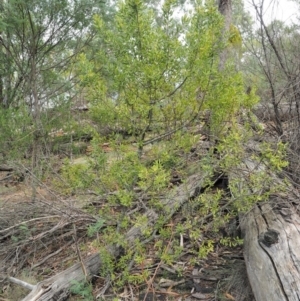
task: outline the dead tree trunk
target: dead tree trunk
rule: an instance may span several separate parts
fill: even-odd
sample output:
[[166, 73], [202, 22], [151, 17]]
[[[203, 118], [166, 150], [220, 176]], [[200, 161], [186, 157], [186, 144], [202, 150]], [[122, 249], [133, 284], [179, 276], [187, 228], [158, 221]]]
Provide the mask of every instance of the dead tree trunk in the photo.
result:
[[267, 204], [257, 204], [250, 213], [245, 216], [241, 221], [241, 225], [244, 235], [244, 254], [248, 276], [256, 301], [300, 301], [300, 228], [299, 215], [296, 209], [288, 202], [286, 197], [276, 197]]
[[[286, 186], [286, 191], [271, 195], [267, 202], [255, 204], [251, 211], [240, 216], [240, 224], [244, 240], [244, 255], [248, 278], [256, 301], [300, 301], [300, 222], [298, 206], [299, 206], [299, 194], [291, 187]], [[238, 190], [247, 191], [247, 180], [249, 175], [259, 173], [269, 168], [250, 159], [246, 159], [241, 165], [239, 170], [229, 175], [229, 181], [235, 181], [238, 177]], [[273, 174], [273, 185], [282, 184], [282, 180], [277, 175]], [[259, 196], [263, 191], [250, 191], [248, 192]]]
[[[299, 203], [299, 197], [295, 191], [290, 187], [287, 192], [270, 195], [268, 202], [260, 203], [256, 203], [250, 212], [240, 217], [240, 222], [241, 228], [244, 238], [244, 255], [248, 278], [256, 301], [300, 301], [300, 224], [299, 213], [294, 205]], [[258, 173], [268, 168], [249, 159], [244, 161], [242, 168], [235, 174], [230, 175], [232, 180], [239, 178], [240, 189], [245, 190], [247, 177], [251, 174]], [[274, 179], [273, 183], [283, 183], [274, 173]], [[252, 191], [252, 194], [261, 194], [261, 191]]]

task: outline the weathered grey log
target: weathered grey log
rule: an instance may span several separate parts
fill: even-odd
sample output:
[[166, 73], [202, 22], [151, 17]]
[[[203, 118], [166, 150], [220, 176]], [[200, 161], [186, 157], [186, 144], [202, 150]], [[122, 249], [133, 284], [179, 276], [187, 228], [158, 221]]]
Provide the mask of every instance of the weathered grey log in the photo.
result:
[[245, 233], [244, 242], [244, 254], [248, 276], [256, 301], [300, 301], [300, 231], [299, 216], [293, 207], [282, 198], [278, 198], [269, 204], [256, 205], [252, 210], [241, 222], [242, 231]]
[[[271, 196], [267, 203], [257, 203], [250, 212], [240, 218], [241, 229], [244, 236], [244, 255], [248, 277], [256, 301], [300, 301], [300, 230], [299, 215], [292, 204], [298, 200], [292, 200], [288, 193], [283, 193], [275, 196]], [[268, 168], [251, 160], [246, 159], [236, 174], [232, 173], [228, 181], [239, 178], [239, 188], [245, 192], [248, 174], [258, 173]], [[274, 183], [281, 184], [281, 180], [274, 174]], [[261, 194], [262, 191], [252, 191], [253, 194]]]
[[[205, 179], [205, 175], [191, 175], [185, 183], [175, 188], [170, 194], [170, 195], [161, 201], [163, 210], [159, 215], [154, 209], [149, 209], [144, 215], [148, 222], [143, 225], [135, 226], [130, 229], [126, 235], [125, 240], [132, 244], [136, 238], [142, 238], [146, 229], [151, 229], [158, 219], [161, 214], [164, 214], [166, 222], [182, 205], [192, 197], [196, 196], [199, 192], [202, 184]], [[21, 301], [59, 301], [66, 300], [70, 293], [69, 291], [70, 287], [75, 280], [79, 282], [85, 280], [86, 275], [83, 272], [82, 265], [78, 263], [68, 269], [52, 277], [37, 284], [28, 296], [27, 296]], [[102, 261], [99, 253], [89, 256], [84, 262], [84, 266], [88, 277], [91, 278], [99, 273], [101, 267]], [[118, 256], [120, 249], [118, 246], [110, 246], [108, 250], [112, 256]]]
[[14, 170], [13, 167], [9, 166], [5, 164], [1, 164], [3, 165], [0, 165], [0, 171], [5, 171], [10, 172]]

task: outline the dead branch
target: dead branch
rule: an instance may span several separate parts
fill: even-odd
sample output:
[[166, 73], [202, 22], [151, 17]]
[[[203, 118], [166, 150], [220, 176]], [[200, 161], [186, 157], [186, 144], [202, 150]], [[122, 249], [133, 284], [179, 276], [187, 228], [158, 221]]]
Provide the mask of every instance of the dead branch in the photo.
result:
[[32, 285], [19, 279], [12, 277], [7, 277], [7, 279], [11, 282], [21, 286], [29, 290], [33, 290], [34, 289], [34, 285]]
[[0, 171], [3, 171], [10, 172], [14, 170], [14, 168], [10, 166], [6, 165], [0, 165]]

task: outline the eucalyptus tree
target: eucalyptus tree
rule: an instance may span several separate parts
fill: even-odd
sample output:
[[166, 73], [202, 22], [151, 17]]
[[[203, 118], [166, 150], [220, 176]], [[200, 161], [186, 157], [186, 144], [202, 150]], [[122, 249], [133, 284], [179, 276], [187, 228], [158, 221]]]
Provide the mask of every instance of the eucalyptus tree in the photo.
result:
[[67, 74], [62, 75], [67, 70], [68, 64], [90, 38], [88, 30], [91, 23], [92, 15], [98, 11], [95, 1], [34, 1], [13, 0], [1, 2], [1, 19], [2, 23], [1, 34], [1, 70], [2, 86], [1, 103], [3, 107], [18, 106], [24, 97], [28, 105], [33, 108], [37, 106], [37, 101], [41, 106], [54, 99], [67, 90], [66, 81], [62, 78], [67, 78]]
[[[75, 87], [77, 80], [72, 69], [78, 55], [93, 39], [93, 33], [92, 22], [94, 14], [102, 14], [106, 20], [113, 9], [100, 0], [80, 0], [76, 1], [68, 0], [3, 0], [0, 5], [0, 132], [2, 160], [12, 160], [12, 153], [21, 159], [26, 151], [32, 159], [31, 172], [36, 173], [39, 160], [44, 152], [48, 150], [49, 131], [60, 128], [72, 115], [65, 111], [76, 97], [77, 91]], [[52, 110], [50, 115], [48, 109]]]

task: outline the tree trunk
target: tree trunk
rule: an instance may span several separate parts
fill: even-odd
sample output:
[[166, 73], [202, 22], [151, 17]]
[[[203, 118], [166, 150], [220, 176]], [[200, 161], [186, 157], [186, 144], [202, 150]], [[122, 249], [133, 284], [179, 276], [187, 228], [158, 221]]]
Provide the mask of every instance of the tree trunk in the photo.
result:
[[256, 301], [296, 301], [300, 301], [300, 236], [299, 238], [300, 229], [299, 216], [291, 204], [287, 200], [287, 196], [275, 198], [267, 204], [257, 204], [250, 213], [245, 216], [241, 222], [241, 227], [244, 234], [244, 254], [248, 276]]
[[[299, 213], [295, 205], [299, 204], [299, 194], [290, 186], [286, 191], [271, 195], [266, 203], [257, 202], [249, 213], [240, 216], [240, 225], [244, 239], [244, 257], [249, 281], [256, 301], [300, 301], [300, 230]], [[249, 159], [241, 165], [239, 170], [229, 175], [229, 181], [234, 181], [238, 176], [239, 182], [239, 189], [245, 192], [248, 176], [251, 174], [260, 173], [268, 167]], [[273, 185], [281, 184], [282, 180], [275, 174], [273, 174]], [[256, 190], [248, 192], [257, 195], [261, 195], [262, 191]]]
[[[223, 15], [224, 19], [223, 38], [223, 42], [226, 42], [227, 36], [230, 29], [230, 26], [232, 18], [232, 5], [231, 0], [218, 0], [218, 8], [219, 12]], [[219, 60], [219, 70], [223, 72], [228, 56], [228, 49], [224, 48], [220, 54]]]

